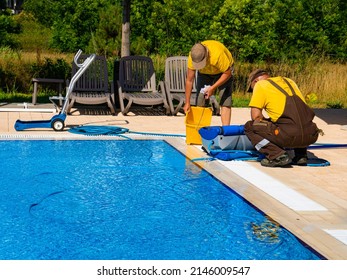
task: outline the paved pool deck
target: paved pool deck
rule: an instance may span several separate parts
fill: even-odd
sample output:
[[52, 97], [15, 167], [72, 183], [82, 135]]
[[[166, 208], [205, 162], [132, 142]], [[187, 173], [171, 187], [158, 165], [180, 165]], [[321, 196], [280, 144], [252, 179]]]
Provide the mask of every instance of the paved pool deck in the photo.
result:
[[[324, 159], [330, 162], [330, 166], [320, 167], [306, 167], [294, 166], [290, 168], [270, 168], [262, 167], [258, 162], [248, 161], [195, 161], [204, 168], [269, 216], [291, 231], [302, 240], [326, 258], [333, 260], [347, 260], [347, 148], [321, 148], [309, 150], [309, 157]], [[57, 113], [47, 112], [46, 108], [54, 108], [50, 105], [44, 104], [29, 108], [41, 109], [46, 112], [24, 110], [19, 106], [0, 105], [0, 140], [23, 139], [40, 139], [45, 138], [54, 139], [87, 138], [66, 131], [71, 127], [79, 125], [107, 125], [120, 126], [136, 132], [143, 132], [162, 133], [180, 135], [186, 132], [184, 115], [172, 116], [166, 116], [159, 112], [150, 110], [132, 113], [126, 116], [119, 113], [113, 117], [106, 109], [76, 109], [66, 119], [66, 129], [61, 132], [56, 132], [51, 129], [34, 129], [16, 132], [13, 125], [17, 119], [28, 121], [35, 120], [48, 120]], [[316, 116], [315, 121], [325, 134], [319, 137], [317, 143], [340, 144], [347, 144], [347, 109], [315, 109]], [[190, 159], [207, 157], [199, 145], [186, 145], [184, 137], [168, 137], [167, 140]], [[248, 108], [232, 108], [232, 124], [244, 124], [249, 118], [250, 112]], [[220, 117], [213, 115], [211, 125], [220, 125]], [[4, 109], [12, 107], [21, 109], [18, 111]]]

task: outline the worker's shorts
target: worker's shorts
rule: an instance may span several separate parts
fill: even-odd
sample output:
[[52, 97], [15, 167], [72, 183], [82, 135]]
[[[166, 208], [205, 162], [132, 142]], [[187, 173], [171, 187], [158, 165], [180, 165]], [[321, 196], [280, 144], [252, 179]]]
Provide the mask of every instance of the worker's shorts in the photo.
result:
[[[201, 89], [205, 87], [205, 85], [212, 85], [221, 77], [222, 73], [220, 74], [214, 75], [202, 74], [198, 72], [197, 77], [197, 85], [196, 83], [197, 93], [196, 102], [197, 106], [205, 107], [209, 105], [209, 101], [204, 98], [203, 94], [200, 93]], [[219, 102], [220, 106], [231, 107], [232, 107], [232, 93], [233, 79], [233, 75], [227, 82], [219, 87], [218, 88], [218, 94], [220, 98]]]

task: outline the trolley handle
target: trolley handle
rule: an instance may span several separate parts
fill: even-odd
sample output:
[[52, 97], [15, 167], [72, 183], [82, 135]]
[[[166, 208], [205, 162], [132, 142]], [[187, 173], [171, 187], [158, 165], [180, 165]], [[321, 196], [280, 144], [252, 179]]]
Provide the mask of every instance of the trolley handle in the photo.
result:
[[69, 97], [72, 92], [76, 82], [82, 75], [87, 69], [91, 63], [92, 63], [96, 56], [96, 54], [93, 54], [86, 58], [83, 62], [84, 63], [78, 63], [79, 56], [81, 55], [82, 51], [80, 50], [79, 49], [74, 58], [75, 65], [76, 64], [78, 68], [79, 67], [78, 71], [74, 74], [67, 88], [66, 92], [65, 101], [61, 110], [60, 114], [66, 114], [66, 109], [68, 105], [69, 101]]
[[78, 63], [79, 58], [82, 53], [82, 51], [80, 48], [75, 55], [74, 57], [74, 61], [78, 68], [81, 68], [88, 64], [89, 64], [89, 60], [93, 60], [94, 59], [96, 55], [94, 54], [93, 54], [89, 57], [84, 60], [83, 63]]

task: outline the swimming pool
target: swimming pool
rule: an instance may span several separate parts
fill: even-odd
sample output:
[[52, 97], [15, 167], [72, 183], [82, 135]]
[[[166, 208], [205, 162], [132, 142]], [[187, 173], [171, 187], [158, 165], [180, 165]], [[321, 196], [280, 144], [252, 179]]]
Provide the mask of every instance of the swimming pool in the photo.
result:
[[267, 259], [320, 259], [320, 256], [308, 248], [289, 232], [264, 215], [231, 190], [208, 173], [194, 164], [165, 141], [155, 140], [125, 141], [81, 140], [47, 141], [19, 140], [17, 141], [0, 141], [1, 180], [0, 197], [0, 259], [66, 260], [115, 259], [142, 260], [152, 259], [157, 260], [212, 260], [235, 259], [240, 260]]

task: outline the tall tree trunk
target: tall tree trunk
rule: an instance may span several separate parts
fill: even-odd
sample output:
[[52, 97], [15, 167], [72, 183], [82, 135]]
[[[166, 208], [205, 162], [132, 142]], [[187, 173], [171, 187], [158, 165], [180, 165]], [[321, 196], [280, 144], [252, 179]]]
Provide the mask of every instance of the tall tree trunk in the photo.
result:
[[122, 32], [122, 40], [121, 57], [128, 56], [130, 55], [130, 12], [131, 0], [123, 0], [123, 13]]

